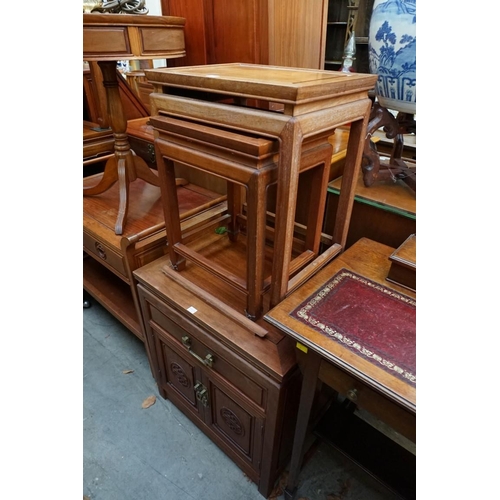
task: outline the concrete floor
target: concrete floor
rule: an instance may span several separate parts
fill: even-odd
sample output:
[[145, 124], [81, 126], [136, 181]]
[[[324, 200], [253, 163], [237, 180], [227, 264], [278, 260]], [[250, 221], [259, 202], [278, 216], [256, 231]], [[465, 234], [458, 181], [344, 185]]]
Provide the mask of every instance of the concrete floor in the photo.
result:
[[[98, 303], [92, 299], [90, 308], [83, 311], [83, 495], [93, 500], [263, 500], [254, 483], [207, 437], [169, 401], [161, 398], [151, 373], [144, 345]], [[371, 477], [325, 443], [319, 444], [301, 472], [296, 499], [305, 500], [393, 500], [397, 498]], [[156, 396], [156, 403], [145, 410], [141, 403], [150, 396]], [[277, 495], [269, 497], [277, 500], [284, 499], [278, 487]]]

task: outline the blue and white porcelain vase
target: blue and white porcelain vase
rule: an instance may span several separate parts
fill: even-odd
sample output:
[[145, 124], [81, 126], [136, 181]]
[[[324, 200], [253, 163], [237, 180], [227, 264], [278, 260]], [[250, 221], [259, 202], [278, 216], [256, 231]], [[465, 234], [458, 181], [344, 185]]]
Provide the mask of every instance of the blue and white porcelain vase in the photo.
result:
[[370, 72], [379, 76], [375, 88], [378, 101], [385, 108], [412, 114], [416, 114], [416, 0], [375, 0], [369, 30], [369, 60]]

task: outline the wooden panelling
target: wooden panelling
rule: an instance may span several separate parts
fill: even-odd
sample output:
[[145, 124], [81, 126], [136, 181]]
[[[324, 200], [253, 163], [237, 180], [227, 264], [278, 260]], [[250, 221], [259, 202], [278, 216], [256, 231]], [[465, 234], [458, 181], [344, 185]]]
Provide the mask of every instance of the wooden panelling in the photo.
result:
[[327, 3], [323, 0], [309, 0], [305, 2], [301, 0], [268, 0], [269, 12], [269, 64], [296, 67], [300, 67], [317, 69], [322, 67], [324, 63], [324, 43], [326, 7]]
[[275, 65], [318, 69], [322, 68], [324, 59], [324, 39], [326, 31], [326, 23], [325, 19], [328, 1], [324, 0], [249, 0], [235, 2], [234, 0], [161, 0], [163, 15], [186, 17], [185, 34], [187, 54], [185, 58], [170, 61], [169, 66], [184, 66], [219, 63], [238, 62]]

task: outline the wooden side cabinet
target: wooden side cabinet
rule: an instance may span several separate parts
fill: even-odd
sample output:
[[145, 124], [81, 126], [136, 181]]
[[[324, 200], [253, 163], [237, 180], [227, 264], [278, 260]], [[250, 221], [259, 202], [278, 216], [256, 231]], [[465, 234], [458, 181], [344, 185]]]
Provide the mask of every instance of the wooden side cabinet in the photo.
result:
[[[267, 498], [290, 456], [301, 380], [291, 342], [273, 327], [262, 325], [266, 330], [265, 337], [260, 337], [250, 330], [243, 324], [212, 306], [205, 297], [190, 290], [193, 282], [208, 279], [202, 270], [193, 267], [188, 288], [164, 271], [170, 260], [165, 256], [135, 271], [141, 308], [145, 327], [146, 343], [160, 394], [171, 401], [184, 413], [245, 472], [250, 479], [257, 483], [260, 493]], [[217, 287], [223, 292], [228, 290], [222, 285]], [[235, 306], [229, 301], [228, 310]]]

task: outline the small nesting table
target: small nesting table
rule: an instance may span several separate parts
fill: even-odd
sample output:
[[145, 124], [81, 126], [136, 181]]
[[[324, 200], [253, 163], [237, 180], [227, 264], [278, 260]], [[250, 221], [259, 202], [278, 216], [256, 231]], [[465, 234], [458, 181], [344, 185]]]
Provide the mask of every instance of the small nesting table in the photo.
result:
[[[355, 183], [359, 171], [367, 124], [371, 107], [368, 91], [373, 88], [377, 79], [376, 75], [359, 74], [247, 64], [234, 63], [199, 66], [145, 70], [146, 77], [155, 90], [150, 96], [152, 117], [156, 115], [189, 120], [215, 127], [219, 127], [279, 140], [277, 172], [276, 225], [270, 291], [270, 306], [276, 305], [293, 289], [318, 270], [321, 265], [340, 253], [345, 245], [353, 200]], [[311, 262], [290, 280], [290, 269], [295, 221], [298, 179], [300, 173], [303, 144], [319, 136], [328, 137], [338, 126], [351, 124], [338, 214], [330, 248]], [[323, 212], [311, 215], [322, 221]], [[249, 103], [254, 101], [261, 107], [250, 107]], [[281, 105], [283, 112], [272, 111]]]
[[[156, 131], [155, 147], [158, 152], [158, 169], [164, 202], [166, 227], [169, 238], [170, 261], [176, 270], [184, 270], [185, 258], [205, 268], [218, 278], [227, 282], [248, 297], [245, 315], [254, 320], [260, 317], [263, 309], [264, 293], [268, 286], [264, 267], [264, 257], [266, 250], [266, 231], [270, 231], [266, 219], [270, 210], [267, 206], [267, 188], [278, 181], [277, 159], [279, 147], [278, 141], [230, 131], [173, 118], [157, 116], [150, 120]], [[175, 172], [175, 162], [218, 176], [227, 182], [229, 220], [227, 230], [230, 241], [236, 243], [243, 223], [246, 235], [246, 277], [242, 279], [184, 244], [181, 236]], [[329, 171], [333, 149], [327, 137], [320, 137], [318, 141], [305, 145], [301, 154], [300, 171], [312, 170], [316, 191], [311, 198], [311, 213], [315, 215], [308, 221], [303, 249], [291, 263], [291, 267], [300, 266], [318, 255], [320, 243], [321, 221], [315, 214], [324, 212]]]

